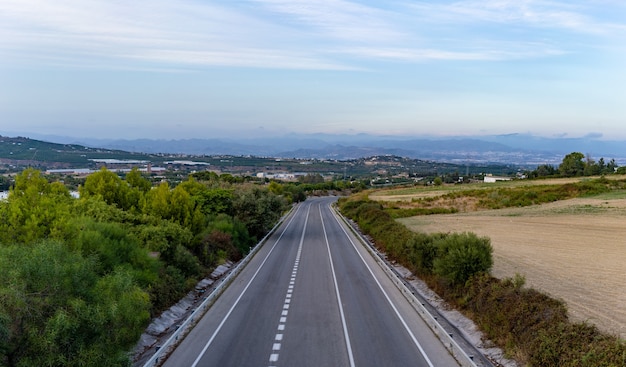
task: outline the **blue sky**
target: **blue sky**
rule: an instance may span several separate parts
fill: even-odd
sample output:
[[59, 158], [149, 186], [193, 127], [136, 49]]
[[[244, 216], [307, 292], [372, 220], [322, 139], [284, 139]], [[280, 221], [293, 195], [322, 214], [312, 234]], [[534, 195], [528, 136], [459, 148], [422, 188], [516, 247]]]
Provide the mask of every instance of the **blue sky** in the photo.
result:
[[468, 1], [214, 0], [1, 0], [0, 5], [0, 134], [29, 132], [81, 137], [134, 138], [254, 137], [290, 133], [366, 133], [382, 135], [443, 136], [527, 133], [542, 136], [590, 137], [626, 140], [626, 1], [497, 0]]

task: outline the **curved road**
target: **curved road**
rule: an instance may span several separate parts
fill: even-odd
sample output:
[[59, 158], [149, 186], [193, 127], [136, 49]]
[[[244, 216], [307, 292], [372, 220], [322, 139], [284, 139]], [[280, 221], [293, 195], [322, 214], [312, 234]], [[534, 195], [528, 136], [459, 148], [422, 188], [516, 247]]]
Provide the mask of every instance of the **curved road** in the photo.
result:
[[336, 198], [312, 198], [298, 206], [209, 310], [198, 324], [165, 362], [163, 366], [263, 366], [267, 367], [292, 366], [359, 366], [417, 366], [421, 367], [444, 366], [459, 366], [378, 266], [368, 253], [336, 217], [330, 207]]

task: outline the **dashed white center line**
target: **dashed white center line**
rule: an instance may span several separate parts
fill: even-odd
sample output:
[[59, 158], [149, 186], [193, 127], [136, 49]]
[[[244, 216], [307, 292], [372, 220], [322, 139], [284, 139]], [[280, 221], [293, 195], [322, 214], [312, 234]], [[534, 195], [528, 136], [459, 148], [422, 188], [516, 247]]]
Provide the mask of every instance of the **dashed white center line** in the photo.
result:
[[[287, 320], [288, 311], [291, 302], [299, 265], [302, 249], [310, 209], [309, 205], [307, 213], [301, 238], [291, 276], [287, 291], [277, 329], [279, 331], [284, 331]], [[282, 346], [283, 333], [277, 333], [275, 336], [275, 341], [272, 347], [272, 352], [269, 358], [269, 363], [274, 363], [278, 361], [279, 356], [279, 352]], [[274, 365], [270, 365], [269, 367], [274, 367]]]

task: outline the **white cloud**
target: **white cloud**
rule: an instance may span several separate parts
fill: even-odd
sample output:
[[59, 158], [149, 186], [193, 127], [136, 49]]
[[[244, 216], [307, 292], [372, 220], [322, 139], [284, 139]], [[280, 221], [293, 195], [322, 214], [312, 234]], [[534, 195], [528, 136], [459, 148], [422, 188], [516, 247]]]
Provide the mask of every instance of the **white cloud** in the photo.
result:
[[[175, 1], [161, 0], [108, 1], [102, 0], [1, 0], [0, 5], [0, 65], [36, 64], [156, 70], [222, 66], [298, 69], [364, 69], [361, 62], [375, 60], [401, 62], [416, 62], [431, 60], [495, 61], [513, 59], [547, 57], [568, 52], [573, 45], [563, 43], [560, 35], [569, 32], [582, 32], [599, 35], [624, 35], [626, 26], [620, 23], [596, 20], [590, 10], [598, 3], [539, 0], [473, 0], [446, 2], [439, 1], [410, 3], [390, 1], [385, 9], [346, 0], [254, 0], [234, 2], [186, 0]], [[519, 28], [513, 39], [508, 39], [511, 25]], [[534, 31], [538, 29], [557, 29], [554, 35]]]
[[622, 28], [623, 24], [597, 19], [594, 15], [598, 12], [602, 13], [605, 9], [591, 1], [565, 1], [543, 0], [467, 0], [443, 3], [423, 2], [414, 3], [411, 7], [428, 19], [437, 22], [443, 22], [460, 24], [475, 23], [495, 23], [513, 25], [519, 25], [534, 28], [548, 28], [594, 34], [608, 34], [612, 29]]
[[338, 63], [323, 59], [314, 53], [306, 53], [280, 46], [283, 30], [270, 22], [218, 5], [185, 1], [177, 2], [154, 0], [150, 1], [112, 2], [93, 0], [74, 1], [70, 0], [3, 0], [0, 4], [0, 54], [8, 58], [44, 61], [54, 59], [60, 63], [64, 60], [71, 65], [78, 63], [95, 64], [110, 63], [113, 67], [117, 62], [136, 61], [182, 65], [221, 65], [281, 68], [324, 69], [341, 69], [346, 67]]
[[404, 31], [393, 25], [390, 18], [394, 16], [391, 12], [350, 1], [338, 0], [251, 0], [274, 12], [288, 17], [282, 21], [298, 27], [310, 27], [313, 32], [324, 35], [331, 39], [355, 42], [387, 42], [403, 38], [406, 35]]
[[395, 60], [395, 61], [410, 62], [437, 61], [435, 60], [450, 61], [498, 61], [533, 58], [561, 55], [565, 53], [564, 51], [544, 45], [538, 44], [501, 44], [498, 46], [491, 42], [491, 47], [475, 47], [469, 51], [437, 49], [427, 48], [420, 49], [414, 48], [391, 48], [380, 47], [376, 48], [358, 47], [345, 49], [337, 52], [354, 55], [365, 58]]

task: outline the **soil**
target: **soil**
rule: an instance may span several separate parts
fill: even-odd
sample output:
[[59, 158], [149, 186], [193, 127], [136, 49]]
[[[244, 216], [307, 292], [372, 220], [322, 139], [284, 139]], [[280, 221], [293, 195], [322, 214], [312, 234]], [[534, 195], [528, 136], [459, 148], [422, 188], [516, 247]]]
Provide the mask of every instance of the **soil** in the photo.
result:
[[490, 238], [494, 251], [493, 275], [500, 278], [512, 277], [517, 273], [526, 277], [526, 286], [538, 289], [566, 302], [572, 320], [592, 323], [607, 332], [626, 338], [626, 241], [626, 199], [573, 199], [538, 206], [467, 213], [406, 218], [399, 220], [413, 230], [431, 233], [436, 232], [459, 232], [470, 231]]

